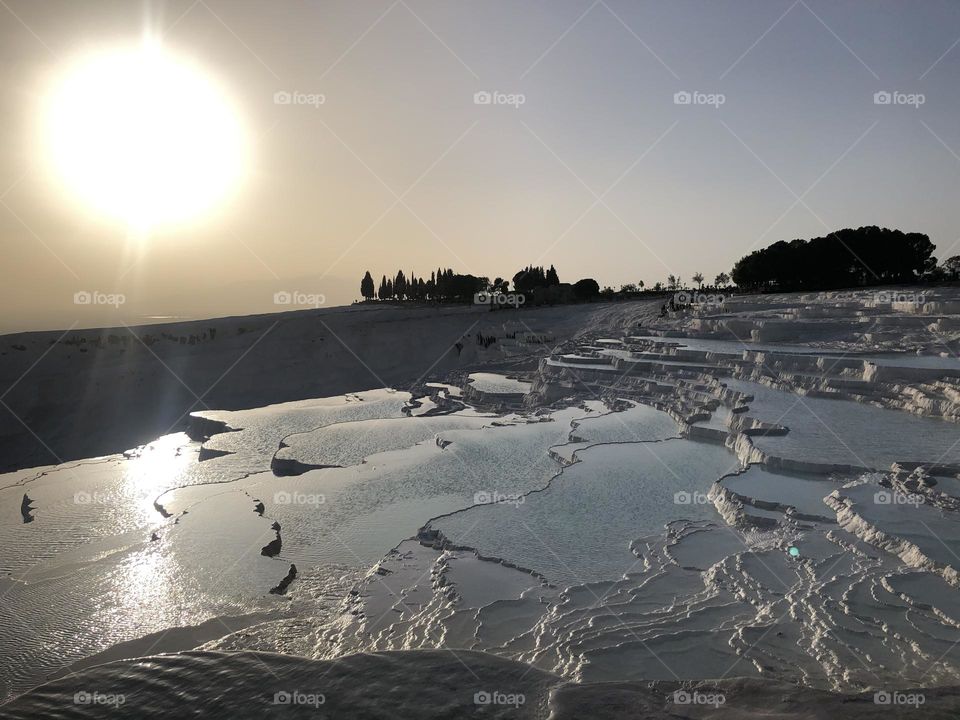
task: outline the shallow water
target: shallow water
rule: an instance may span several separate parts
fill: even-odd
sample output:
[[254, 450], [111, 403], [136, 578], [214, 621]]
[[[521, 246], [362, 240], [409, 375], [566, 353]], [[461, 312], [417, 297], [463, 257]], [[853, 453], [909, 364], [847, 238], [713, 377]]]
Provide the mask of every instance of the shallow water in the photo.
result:
[[618, 412], [610, 412], [603, 410], [575, 422], [573, 436], [582, 441], [611, 443], [616, 442], [634, 442], [666, 439], [677, 436], [676, 423], [668, 415], [649, 406], [640, 404], [633, 404], [631, 408]]
[[867, 361], [878, 365], [911, 368], [930, 368], [960, 371], [960, 358], [950, 355], [918, 355], [911, 353], [844, 353], [819, 350], [803, 344], [775, 343], [757, 343], [705, 338], [677, 338], [654, 336], [636, 336], [635, 339], [657, 343], [674, 344], [682, 348], [740, 355], [744, 350], [774, 352], [790, 354], [813, 355], [836, 359], [840, 358]]
[[960, 428], [954, 423], [848, 401], [799, 396], [773, 389], [757, 383], [724, 378], [722, 382], [731, 389], [753, 396], [748, 414], [761, 420], [786, 426], [790, 431], [784, 436], [759, 436], [754, 438], [755, 444], [771, 454], [801, 461], [811, 459], [821, 462], [841, 464], [866, 468], [887, 469], [893, 462], [908, 461], [943, 463], [960, 463]]
[[347, 466], [359, 464], [367, 457], [382, 452], [407, 448], [457, 429], [478, 429], [491, 422], [496, 417], [468, 414], [445, 415], [408, 418], [404, 417], [344, 422], [289, 436], [283, 441], [288, 447], [278, 451], [277, 457], [293, 459], [301, 463], [319, 466]]
[[751, 467], [741, 474], [724, 478], [721, 484], [734, 492], [758, 500], [778, 503], [796, 508], [799, 512], [810, 515], [822, 516], [831, 514], [829, 509], [823, 502], [823, 498], [840, 487], [840, 483], [817, 476], [792, 475], [774, 472], [758, 465]]
[[542, 573], [553, 583], [564, 586], [617, 577], [640, 565], [629, 546], [638, 537], [660, 531], [667, 522], [681, 518], [720, 520], [712, 504], [706, 501], [706, 493], [714, 481], [739, 465], [724, 448], [678, 439], [661, 442], [643, 442], [594, 446], [578, 453], [579, 463], [565, 469], [546, 490], [528, 495], [522, 502], [480, 506], [431, 523], [449, 538], [469, 537], [469, 544], [484, 555], [495, 556]]
[[530, 383], [505, 377], [505, 376], [492, 373], [473, 373], [468, 376], [472, 384], [478, 391], [489, 393], [527, 393], [530, 389]]
[[[420, 417], [409, 393], [381, 390], [237, 412], [201, 413], [238, 431], [218, 433], [202, 445], [177, 433], [134, 453], [0, 476], [0, 620], [8, 629], [1, 637], [0, 698], [22, 691], [74, 662], [167, 628], [195, 626], [231, 616], [273, 620], [221, 641], [228, 647], [308, 651], [322, 658], [357, 650], [470, 646], [524, 660], [567, 677], [585, 679], [668, 678], [663, 659], [682, 677], [717, 676], [734, 666], [738, 675], [765, 675], [827, 688], [869, 687], [879, 678], [941, 683], [960, 679], [955, 611], [943, 592], [960, 536], [952, 511], [877, 503], [878, 480], [800, 476], [755, 466], [744, 471], [730, 448], [680, 438], [674, 420], [648, 405], [625, 402], [616, 413], [594, 398], [544, 412], [491, 416], [445, 404], [455, 394], [448, 386]], [[722, 379], [730, 387], [753, 396], [747, 415], [791, 429], [785, 437], [752, 437], [757, 447], [779, 457], [882, 468], [897, 460], [960, 461], [956, 425], [846, 401], [803, 398], [753, 383]], [[746, 506], [743, 513], [773, 523], [763, 530], [730, 525], [708, 494], [720, 477], [738, 495], [826, 519], [799, 523], [783, 512]], [[530, 385], [491, 374], [474, 374], [486, 392], [519, 392]], [[308, 465], [338, 465], [280, 477], [270, 470], [274, 455]], [[918, 549], [878, 548], [862, 539], [865, 524]], [[444, 550], [410, 540], [427, 523], [449, 543]], [[836, 491], [851, 510], [839, 526], [824, 497]], [[286, 597], [270, 594], [293, 564], [299, 572]], [[32, 499], [32, 522], [24, 523], [19, 504], [24, 491]], [[722, 405], [707, 426], [724, 429], [727, 411]], [[324, 597], [366, 573], [354, 592]], [[280, 553], [272, 558], [260, 551], [277, 538], [279, 524]], [[799, 560], [786, 552], [791, 544], [801, 549]], [[130, 652], [150, 652], [146, 642]]]

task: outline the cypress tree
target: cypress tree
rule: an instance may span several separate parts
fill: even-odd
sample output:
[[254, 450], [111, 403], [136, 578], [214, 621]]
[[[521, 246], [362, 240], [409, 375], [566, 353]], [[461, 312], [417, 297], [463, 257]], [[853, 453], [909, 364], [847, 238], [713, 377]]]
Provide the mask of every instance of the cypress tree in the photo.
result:
[[366, 299], [372, 299], [374, 296], [374, 281], [368, 269], [363, 277], [360, 285], [361, 295]]

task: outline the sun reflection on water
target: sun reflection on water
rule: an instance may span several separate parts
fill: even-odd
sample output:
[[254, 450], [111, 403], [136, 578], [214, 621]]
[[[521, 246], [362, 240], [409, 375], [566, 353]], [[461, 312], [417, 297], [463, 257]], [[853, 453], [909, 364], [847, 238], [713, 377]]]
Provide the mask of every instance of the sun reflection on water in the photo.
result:
[[[170, 557], [158, 547], [152, 547], [133, 556], [121, 567], [123, 588], [119, 588], [122, 600], [118, 611], [126, 617], [150, 617], [149, 624], [161, 627], [171, 622], [179, 624], [179, 614], [175, 586], [172, 578]], [[149, 608], [150, 612], [144, 613], [144, 608]]]
[[153, 442], [130, 452], [125, 468], [126, 493], [134, 499], [140, 516], [137, 520], [146, 525], [156, 522], [160, 517], [153, 503], [158, 496], [166, 490], [177, 486], [185, 469], [196, 457], [187, 447], [189, 440], [183, 432], [164, 436]]

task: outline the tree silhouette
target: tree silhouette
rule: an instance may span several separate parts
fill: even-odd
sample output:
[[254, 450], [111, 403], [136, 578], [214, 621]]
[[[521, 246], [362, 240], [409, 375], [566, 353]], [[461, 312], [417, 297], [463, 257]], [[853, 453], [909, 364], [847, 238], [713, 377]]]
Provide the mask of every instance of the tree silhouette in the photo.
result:
[[718, 287], [724, 287], [728, 285], [730, 281], [730, 277], [724, 272], [720, 272], [716, 277], [714, 281], [714, 285]]
[[361, 295], [366, 299], [373, 299], [375, 294], [374, 287], [374, 281], [369, 271], [367, 271], [362, 279], [360, 286]]
[[573, 288], [574, 296], [579, 300], [588, 300], [597, 297], [600, 293], [600, 288], [598, 283], [592, 278], [584, 278], [573, 284]]
[[539, 287], [547, 287], [547, 276], [542, 266], [529, 266], [516, 273], [512, 279], [515, 291], [524, 293], [532, 291]]
[[945, 272], [950, 279], [960, 279], [960, 255], [956, 255], [945, 260], [942, 264]]
[[777, 290], [819, 290], [917, 281], [936, 267], [936, 260], [932, 257], [933, 245], [926, 234], [910, 233], [873, 226], [866, 226], [855, 229], [844, 229], [810, 240], [781, 241], [743, 257], [736, 264], [732, 272], [732, 280], [743, 288]]
[[692, 278], [693, 282], [698, 283], [698, 288], [702, 288], [704, 278], [703, 274], [698, 271], [693, 274]]

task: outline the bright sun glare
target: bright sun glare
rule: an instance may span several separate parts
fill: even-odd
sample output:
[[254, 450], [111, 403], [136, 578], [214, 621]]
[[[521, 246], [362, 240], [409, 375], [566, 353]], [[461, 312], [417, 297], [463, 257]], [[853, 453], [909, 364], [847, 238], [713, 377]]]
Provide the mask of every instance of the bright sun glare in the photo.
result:
[[245, 144], [240, 120], [225, 95], [199, 69], [171, 55], [155, 44], [145, 43], [132, 48], [93, 53], [71, 66], [48, 100], [45, 129], [47, 149], [57, 175], [84, 206], [98, 214], [122, 221], [136, 230], [189, 222], [216, 208], [235, 190], [243, 174]]

